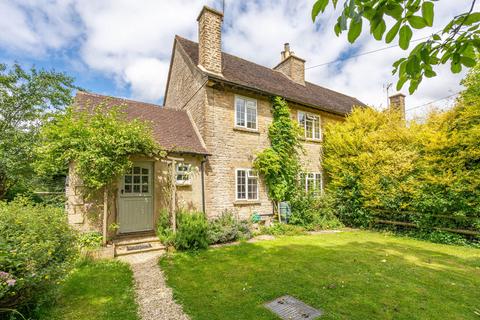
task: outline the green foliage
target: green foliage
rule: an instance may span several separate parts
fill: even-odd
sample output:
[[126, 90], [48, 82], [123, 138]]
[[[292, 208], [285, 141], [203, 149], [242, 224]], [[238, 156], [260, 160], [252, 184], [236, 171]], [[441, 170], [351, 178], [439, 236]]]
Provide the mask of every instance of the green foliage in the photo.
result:
[[97, 232], [86, 232], [79, 235], [78, 239], [78, 243], [81, 248], [89, 249], [93, 249], [101, 247], [103, 238], [101, 233]]
[[177, 229], [175, 233], [170, 226], [168, 211], [166, 210], [162, 210], [158, 223], [157, 230], [157, 234], [162, 243], [167, 246], [173, 246], [178, 250], [186, 251], [204, 249], [208, 247], [208, 223], [203, 213], [199, 212], [191, 212], [180, 210], [176, 213], [176, 223]]
[[306, 233], [304, 228], [300, 226], [282, 223], [275, 223], [267, 227], [263, 226], [262, 226], [260, 230], [260, 233], [269, 235], [278, 236], [291, 236], [307, 234]]
[[175, 241], [175, 248], [179, 250], [195, 250], [204, 249], [208, 247], [208, 226], [207, 221], [203, 213], [199, 212], [190, 212], [182, 211], [177, 214], [177, 219], [178, 223]]
[[299, 138], [301, 133], [301, 130], [296, 122], [291, 119], [290, 110], [286, 101], [279, 97], [273, 97], [272, 104], [273, 121], [269, 128], [269, 138], [272, 146], [258, 154], [254, 162], [254, 167], [263, 177], [265, 181], [270, 199], [277, 201], [289, 200], [295, 192], [296, 181], [300, 170], [299, 158], [299, 154], [302, 149]]
[[119, 107], [109, 108], [101, 104], [94, 108], [91, 112], [69, 109], [64, 113], [55, 115], [53, 119], [42, 128], [40, 135], [41, 144], [36, 148], [37, 160], [35, 164], [37, 172], [43, 175], [50, 175], [65, 172], [69, 164], [74, 162], [76, 171], [82, 179], [86, 187], [93, 190], [97, 190], [111, 183], [127, 169], [133, 165], [129, 159], [131, 155], [141, 155], [158, 157], [164, 154], [151, 135], [151, 128], [147, 123], [137, 120], [127, 120]]
[[47, 299], [47, 295], [57, 282], [64, 277], [69, 270], [71, 262], [76, 255], [75, 234], [67, 222], [64, 211], [59, 208], [30, 203], [25, 199], [20, 198], [8, 203], [0, 202], [0, 308], [19, 308], [28, 304], [32, 305], [43, 299]]
[[[450, 62], [452, 73], [458, 73], [462, 70], [462, 66], [469, 68], [474, 66], [480, 52], [480, 12], [473, 12], [475, 1], [473, 1], [469, 11], [456, 16], [439, 32], [435, 33], [426, 40], [421, 42], [409, 53], [408, 57], [402, 58], [395, 62], [393, 72], [398, 74], [397, 90], [401, 89], [406, 82], [410, 82], [408, 92], [413, 93], [425, 77], [430, 78], [436, 76], [433, 67]], [[390, 44], [398, 35], [398, 45], [404, 50], [408, 49], [412, 40], [413, 33], [412, 29], [432, 28], [434, 20], [434, 1], [426, 0], [388, 0], [384, 1], [370, 0], [357, 1], [351, 0], [344, 0], [343, 9], [334, 27], [335, 32], [337, 36], [348, 29], [348, 40], [351, 44], [356, 41], [361, 33], [364, 18], [370, 25], [370, 32], [377, 41], [381, 41], [386, 31], [385, 42]], [[319, 14], [325, 12], [330, 0], [317, 0], [314, 4], [312, 10], [312, 18], [314, 22]], [[335, 9], [338, 4], [338, 0], [330, 1]], [[388, 27], [386, 23], [390, 21], [394, 24]]]
[[467, 88], [460, 96], [455, 106], [449, 111], [432, 113], [424, 123], [411, 122], [408, 127], [393, 112], [378, 112], [372, 109], [355, 109], [344, 123], [327, 126], [324, 147], [324, 168], [329, 172], [330, 182], [327, 186], [339, 215], [344, 222], [350, 225], [370, 226], [373, 219], [379, 216], [383, 218], [412, 222], [422, 229], [432, 231], [435, 227], [480, 230], [480, 135], [480, 98], [479, 94], [480, 78], [477, 66], [472, 71], [464, 82]]
[[34, 158], [33, 147], [37, 144], [38, 130], [46, 117], [62, 109], [72, 101], [73, 79], [61, 73], [50, 71], [32, 69], [26, 71], [16, 64], [11, 67], [0, 63], [0, 155], [0, 200], [4, 197], [7, 192], [14, 193], [29, 193], [40, 182], [33, 179], [34, 173], [31, 165]]
[[252, 237], [250, 227], [248, 221], [236, 219], [231, 212], [225, 210], [220, 216], [208, 221], [208, 240], [209, 244], [213, 244], [226, 243], [242, 239], [248, 239]]
[[291, 224], [301, 226], [309, 230], [321, 230], [341, 227], [343, 225], [336, 216], [333, 204], [331, 197], [324, 195], [319, 196], [312, 193], [298, 192], [290, 201], [291, 211], [291, 215], [288, 222]]

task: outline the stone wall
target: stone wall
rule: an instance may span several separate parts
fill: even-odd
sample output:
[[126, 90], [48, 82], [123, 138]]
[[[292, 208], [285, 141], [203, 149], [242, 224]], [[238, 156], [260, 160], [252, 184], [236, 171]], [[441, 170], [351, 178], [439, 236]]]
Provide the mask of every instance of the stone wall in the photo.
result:
[[305, 60], [304, 60], [293, 55], [291, 55], [274, 68], [274, 69], [282, 73], [295, 82], [305, 86]]
[[[69, 223], [82, 232], [91, 231], [95, 231], [102, 232], [103, 202], [103, 191], [91, 193], [87, 193], [81, 180], [76, 173], [74, 164], [69, 165], [68, 183], [66, 189], [67, 202], [66, 207]], [[191, 185], [176, 186], [176, 207], [197, 211], [202, 211], [202, 196], [201, 163], [203, 156], [199, 156], [186, 154], [173, 154], [174, 157], [184, 159], [185, 163], [191, 164]], [[154, 194], [153, 213], [154, 225], [158, 220], [159, 216], [163, 209], [169, 209], [170, 198], [167, 192], [167, 178], [168, 170], [167, 163], [161, 160], [154, 160], [150, 158], [138, 157], [133, 157], [132, 161], [152, 162], [153, 166], [153, 190]], [[108, 202], [109, 213], [107, 226], [109, 226], [117, 222], [117, 218], [118, 194], [120, 185], [120, 181], [110, 186], [109, 203]], [[115, 231], [109, 229], [108, 233], [109, 237], [115, 236]]]
[[221, 33], [223, 17], [222, 13], [208, 7], [204, 7], [201, 12], [198, 19], [199, 59], [199, 65], [206, 69], [207, 71], [219, 74], [223, 73], [222, 72], [221, 36]]

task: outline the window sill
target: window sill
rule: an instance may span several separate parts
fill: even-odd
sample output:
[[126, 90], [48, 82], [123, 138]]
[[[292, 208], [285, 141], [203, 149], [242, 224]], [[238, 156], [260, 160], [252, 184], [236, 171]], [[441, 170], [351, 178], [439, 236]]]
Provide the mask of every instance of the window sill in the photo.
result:
[[250, 133], [256, 134], [260, 134], [259, 130], [257, 129], [252, 129], [241, 127], [235, 126], [233, 129], [233, 130], [238, 131]]
[[233, 202], [234, 205], [242, 206], [243, 205], [261, 205], [261, 202], [258, 200], [238, 200]]
[[310, 143], [321, 144], [323, 141], [320, 139], [305, 138], [301, 138], [299, 139], [303, 141], [303, 142]]
[[177, 187], [192, 186], [192, 183], [190, 182], [183, 182], [181, 183], [177, 182], [176, 185]]

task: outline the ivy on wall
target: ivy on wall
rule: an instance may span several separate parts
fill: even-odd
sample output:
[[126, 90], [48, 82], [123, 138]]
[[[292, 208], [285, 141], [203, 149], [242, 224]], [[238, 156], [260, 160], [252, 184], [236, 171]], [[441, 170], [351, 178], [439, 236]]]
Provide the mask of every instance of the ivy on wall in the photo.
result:
[[301, 168], [299, 156], [303, 150], [300, 142], [301, 130], [297, 123], [290, 117], [290, 110], [287, 103], [283, 98], [277, 96], [272, 98], [272, 105], [273, 121], [269, 128], [268, 135], [272, 146], [259, 153], [254, 161], [254, 167], [263, 177], [267, 187], [269, 197], [275, 202], [283, 201], [287, 201], [295, 194], [297, 183], [297, 179]]

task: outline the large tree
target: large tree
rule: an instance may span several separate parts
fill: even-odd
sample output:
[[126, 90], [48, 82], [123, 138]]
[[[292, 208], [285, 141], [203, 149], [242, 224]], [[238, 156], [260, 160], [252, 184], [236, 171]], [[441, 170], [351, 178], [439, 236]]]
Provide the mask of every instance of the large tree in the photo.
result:
[[17, 64], [10, 67], [4, 64], [0, 64], [0, 200], [4, 197], [8, 190], [16, 185], [27, 185], [32, 181], [33, 171], [31, 165], [33, 158], [33, 147], [36, 143], [38, 131], [45, 117], [62, 109], [72, 102], [72, 93], [75, 88], [72, 78], [64, 74], [53, 71], [38, 70], [34, 68], [27, 71]]
[[[398, 74], [397, 90], [401, 89], [405, 83], [409, 81], [409, 92], [413, 93], [424, 78], [429, 78], [437, 76], [433, 68], [441, 64], [450, 63], [452, 73], [458, 73], [462, 70], [462, 66], [469, 68], [475, 66], [480, 50], [480, 12], [474, 12], [476, 0], [472, 0], [468, 11], [456, 16], [440, 31], [434, 30], [431, 36], [417, 45], [407, 56], [396, 61], [393, 65], [393, 74]], [[434, 0], [344, 0], [343, 9], [334, 27], [334, 31], [338, 37], [343, 31], [348, 31], [348, 41], [353, 44], [362, 32], [362, 27], [366, 21], [369, 25], [369, 32], [376, 40], [390, 43], [397, 37], [400, 48], [404, 50], [409, 48], [415, 29], [432, 28], [434, 20], [435, 4]], [[315, 20], [319, 14], [325, 12], [330, 1], [335, 9], [339, 5], [338, 0], [316, 0], [312, 10], [312, 19]]]

